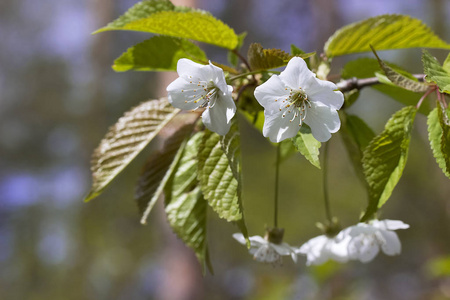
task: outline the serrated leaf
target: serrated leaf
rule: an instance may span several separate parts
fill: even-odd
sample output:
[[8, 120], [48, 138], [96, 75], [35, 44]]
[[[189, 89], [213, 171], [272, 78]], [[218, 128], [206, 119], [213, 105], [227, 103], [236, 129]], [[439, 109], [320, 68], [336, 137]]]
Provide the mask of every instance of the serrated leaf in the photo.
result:
[[443, 68], [446, 72], [450, 74], [450, 52], [449, 54], [446, 58], [443, 64]]
[[[180, 146], [189, 136], [194, 126], [194, 123], [197, 118], [197, 114], [181, 114], [167, 125], [170, 126], [176, 127], [168, 138], [164, 142], [162, 147], [151, 155], [144, 167], [138, 181], [135, 196], [141, 216], [141, 223], [145, 224], [149, 214], [162, 192], [166, 182], [170, 176], [172, 170], [171, 166], [175, 156]], [[171, 124], [176, 123], [176, 125]]]
[[366, 148], [364, 152], [362, 161], [364, 171], [369, 188], [369, 204], [364, 216], [360, 220], [365, 221], [371, 218], [380, 207], [387, 201], [400, 178], [406, 164], [412, 127], [417, 110], [414, 106], [409, 106], [401, 109], [392, 116], [387, 123], [383, 132], [374, 138]]
[[143, 18], [135, 19], [133, 21], [125, 23], [120, 26], [107, 26], [94, 33], [111, 30], [126, 30], [147, 32], [176, 37], [190, 39], [211, 44], [232, 50], [238, 45], [238, 37], [232, 29], [221, 21], [215, 18], [211, 15], [202, 11], [193, 10], [185, 11], [177, 11], [165, 10], [153, 13]]
[[422, 60], [427, 81], [436, 83], [439, 88], [440, 92], [445, 93], [450, 93], [450, 75], [431, 54], [427, 50], [423, 50]]
[[[444, 155], [441, 144], [443, 139], [445, 139], [443, 132], [442, 122], [445, 125], [445, 123], [441, 121], [438, 111], [441, 109], [438, 102], [438, 107], [432, 110], [428, 116], [427, 122], [428, 128], [428, 136], [433, 154], [439, 166], [447, 177], [450, 178], [450, 174], [449, 170], [450, 168], [450, 164], [448, 164], [448, 158], [450, 155], [448, 152]], [[448, 156], [446, 161], [445, 156]], [[447, 136], [447, 140], [449, 139]]]
[[403, 75], [392, 68], [379, 58], [374, 48], [371, 47], [373, 52], [377, 59], [381, 67], [389, 81], [398, 86], [407, 90], [415, 92], [419, 92], [423, 93], [427, 91], [430, 87], [426, 84], [422, 83]]
[[[206, 130], [198, 152], [199, 157], [198, 172], [198, 176], [205, 199], [217, 214], [228, 221], [243, 222], [243, 216], [240, 195], [240, 177], [236, 177], [236, 170], [239, 170], [235, 163], [239, 161], [234, 159], [231, 165], [227, 156], [222, 146], [222, 137], [215, 133]], [[240, 154], [239, 149], [234, 146], [227, 151], [230, 155], [234, 153], [233, 157]], [[231, 130], [227, 135], [236, 135]]]
[[321, 142], [317, 141], [312, 135], [310, 128], [306, 126], [302, 126], [296, 136], [292, 138], [292, 142], [295, 147], [311, 164], [320, 169], [319, 150], [321, 146]]
[[291, 55], [293, 56], [305, 54], [306, 52], [302, 50], [293, 44], [291, 44]]
[[372, 45], [375, 49], [380, 50], [396, 49], [420, 47], [423, 48], [435, 48], [450, 49], [450, 45], [445, 42], [433, 33], [431, 29], [419, 20], [406, 15], [385, 14], [348, 25], [336, 31], [328, 40], [325, 45], [324, 50], [325, 54], [330, 57], [370, 51], [369, 45]]
[[449, 114], [450, 110], [448, 108], [446, 109], [440, 105], [438, 105], [438, 116], [442, 131], [441, 144], [441, 148], [442, 152], [446, 165], [446, 169], [447, 173], [450, 173], [450, 121]]
[[190, 139], [183, 148], [180, 148], [176, 165], [164, 189], [165, 199], [165, 209], [169, 223], [173, 230], [183, 241], [188, 246], [193, 249], [205, 273], [205, 265], [209, 268], [212, 274], [212, 268], [209, 259], [208, 250], [206, 240], [206, 235], [207, 203], [203, 196], [197, 180], [197, 152], [201, 142], [203, 133], [199, 132]]
[[137, 3], [132, 7], [124, 14], [117, 19], [110, 23], [106, 26], [94, 32], [93, 34], [105, 31], [114, 30], [118, 30], [122, 29], [125, 25], [140, 19], [146, 18], [150, 16], [155, 13], [162, 11], [172, 11], [175, 7], [170, 1], [166, 0], [145, 0]]
[[[372, 77], [376, 75], [376, 72], [382, 72], [382, 71], [377, 60], [372, 58], [368, 58], [361, 58], [348, 62], [344, 67], [341, 74], [343, 79], [349, 79], [355, 77], [360, 79]], [[370, 87], [391, 97], [395, 100], [406, 105], [416, 105], [421, 97], [423, 95], [391, 85], [379, 84]], [[420, 113], [427, 115], [430, 110], [430, 106], [428, 102], [423, 102], [419, 110]], [[407, 72], [403, 70], [398, 66], [392, 63], [384, 62], [396, 71], [406, 76]]]
[[[252, 43], [249, 48], [247, 56], [248, 56], [248, 60], [252, 70], [267, 70], [285, 66], [293, 56], [287, 53], [280, 49], [265, 49], [258, 43]], [[307, 53], [305, 54], [300, 54], [294, 55], [303, 58], [307, 58], [315, 53]]]
[[94, 152], [91, 163], [91, 170], [93, 179], [93, 183], [90, 192], [84, 201], [88, 201], [100, 195], [109, 183], [128, 165], [159, 132], [180, 110], [175, 108], [170, 105], [166, 98], [162, 98], [159, 100], [151, 100], [143, 103], [134, 108], [121, 117], [115, 125], [111, 127]]
[[363, 120], [356, 116], [347, 114], [341, 109], [340, 114], [341, 123], [340, 134], [343, 139], [346, 149], [358, 178], [362, 180], [364, 185], [366, 185], [362, 164], [363, 153], [365, 149], [369, 143], [375, 136], [374, 132], [370, 128]]
[[130, 48], [117, 59], [114, 62], [113, 69], [118, 72], [131, 70], [142, 71], [165, 71], [176, 70], [178, 60], [182, 58], [187, 58], [199, 62], [207, 62], [207, 58], [204, 52], [196, 45], [186, 40], [164, 36], [156, 36]]

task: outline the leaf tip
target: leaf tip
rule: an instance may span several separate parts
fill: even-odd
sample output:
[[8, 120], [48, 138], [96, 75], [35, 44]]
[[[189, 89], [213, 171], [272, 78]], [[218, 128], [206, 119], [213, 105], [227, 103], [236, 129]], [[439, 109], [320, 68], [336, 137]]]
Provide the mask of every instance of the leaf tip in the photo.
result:
[[88, 195], [84, 198], [83, 202], [87, 203], [90, 202], [90, 201], [98, 196], [98, 193], [91, 190], [92, 191], [89, 191]]

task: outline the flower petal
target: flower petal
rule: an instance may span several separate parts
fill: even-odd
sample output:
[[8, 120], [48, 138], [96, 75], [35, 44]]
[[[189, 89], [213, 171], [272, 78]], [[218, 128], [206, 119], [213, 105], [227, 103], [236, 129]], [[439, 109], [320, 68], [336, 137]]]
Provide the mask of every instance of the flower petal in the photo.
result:
[[366, 263], [374, 259], [374, 257], [378, 254], [379, 250], [379, 246], [374, 234], [362, 234], [358, 236], [351, 239], [348, 245], [349, 258], [359, 260], [364, 263]]
[[271, 246], [267, 244], [262, 246], [256, 251], [254, 255], [254, 259], [257, 261], [262, 262], [272, 263], [280, 260], [280, 256]]
[[195, 102], [195, 100], [205, 96], [207, 94], [203, 90], [198, 88], [197, 84], [192, 84], [183, 78], [179, 77], [171, 83], [169, 85], [166, 89], [168, 93], [168, 100], [170, 104], [177, 108], [185, 110], [193, 110], [199, 107], [204, 101]]
[[330, 252], [326, 248], [329, 239], [326, 235], [321, 235], [309, 240], [299, 248], [296, 252], [307, 255], [307, 259], [306, 266], [313, 265], [319, 265], [325, 263], [330, 257]]
[[263, 128], [263, 135], [268, 138], [273, 142], [279, 142], [288, 138], [291, 138], [295, 136], [300, 128], [299, 124], [300, 122], [300, 117], [297, 116], [296, 118], [292, 119], [292, 114], [294, 113], [288, 114], [288, 112], [284, 118], [282, 118], [284, 111], [280, 111], [274, 114], [271, 114], [265, 111], [265, 120]]
[[373, 226], [369, 224], [363, 223], [358, 223], [358, 224], [347, 228], [347, 234], [352, 237], [354, 237], [358, 236], [362, 234], [371, 234], [375, 233], [378, 229], [377, 229]]
[[249, 239], [251, 243], [251, 245], [259, 246], [260, 245], [265, 245], [269, 243], [269, 242], [262, 237], [260, 236], [251, 236], [253, 237], [249, 237]]
[[336, 110], [327, 106], [322, 105], [317, 103], [311, 102], [311, 108], [307, 108], [307, 112], [304, 121], [311, 128], [312, 134], [317, 141], [324, 142], [328, 141], [331, 137], [331, 133], [334, 133], [338, 131], [340, 127], [340, 121], [339, 116]]
[[385, 220], [373, 220], [371, 224], [375, 227], [386, 230], [390, 230], [407, 229], [409, 228], [409, 225], [399, 220], [391, 220], [387, 219]]
[[401, 252], [401, 243], [396, 233], [392, 231], [385, 230], [381, 230], [377, 233], [382, 236], [381, 247], [384, 253], [391, 256], [400, 254]]
[[221, 135], [226, 135], [230, 129], [231, 125], [230, 121], [234, 115], [236, 111], [236, 107], [234, 101], [229, 97], [222, 96], [218, 96], [213, 106], [206, 108], [202, 115], [202, 120], [205, 125], [208, 129]]
[[330, 252], [330, 258], [338, 262], [339, 262], [343, 263], [348, 261], [349, 257], [348, 246], [351, 239], [352, 238], [348, 235], [341, 239], [333, 239], [333, 240], [330, 244], [329, 250]]
[[302, 58], [298, 57], [293, 57], [289, 62], [286, 68], [279, 76], [282, 81], [292, 89], [297, 89], [301, 88], [306, 91], [310, 86], [314, 84], [317, 79], [314, 73], [309, 70], [306, 63]]
[[[212, 76], [211, 78], [215, 84], [215, 86], [219, 88], [224, 94], [229, 94], [230, 98], [231, 97], [231, 93], [233, 89], [231, 85], [227, 85], [225, 78], [224, 73], [222, 69], [214, 65], [209, 61], [210, 73]], [[230, 88], [231, 86], [231, 91], [229, 90]]]
[[183, 58], [178, 60], [177, 65], [177, 72], [179, 76], [187, 80], [192, 78], [192, 81], [199, 81], [197, 80], [207, 81], [212, 80], [214, 76], [214, 71], [209, 65], [205, 65], [197, 63], [185, 58]]
[[269, 113], [277, 113], [282, 103], [282, 100], [286, 99], [289, 95], [289, 90], [286, 90], [286, 86], [277, 75], [273, 75], [272, 77], [263, 84], [257, 87], [254, 92], [255, 97], [260, 104]]
[[246, 245], [246, 241], [242, 233], [235, 233], [231, 236], [235, 239], [240, 243], [244, 245]]
[[[344, 102], [344, 97], [342, 92], [338, 91], [333, 91], [332, 89], [328, 88], [324, 88], [319, 85], [319, 89], [314, 89], [311, 91], [306, 91], [309, 100], [313, 102], [319, 103], [330, 107], [336, 110], [340, 109], [342, 106]], [[328, 82], [330, 83], [335, 86], [334, 83]], [[323, 82], [327, 82], [329, 81], [324, 81], [320, 80]]]

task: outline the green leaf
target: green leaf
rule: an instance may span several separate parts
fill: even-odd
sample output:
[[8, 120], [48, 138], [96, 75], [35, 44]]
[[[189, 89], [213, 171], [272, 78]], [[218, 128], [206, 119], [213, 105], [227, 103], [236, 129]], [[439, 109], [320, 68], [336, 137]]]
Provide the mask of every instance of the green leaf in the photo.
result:
[[419, 47], [424, 48], [435, 48], [450, 49], [450, 45], [445, 42], [435, 35], [430, 28], [417, 19], [404, 15], [395, 15], [385, 14], [348, 25], [336, 31], [328, 40], [325, 45], [324, 50], [325, 54], [330, 57], [370, 51], [369, 44], [378, 50], [383, 50], [409, 48]]
[[309, 127], [303, 125], [300, 129], [296, 136], [292, 138], [293, 145], [296, 147], [297, 151], [301, 153], [311, 164], [320, 169], [321, 168], [320, 164], [319, 155], [319, 148], [321, 147], [321, 143], [315, 139], [312, 135], [311, 130]]
[[344, 94], [344, 106], [346, 109], [353, 105], [358, 99], [360, 95], [360, 91], [358, 89], [354, 89], [350, 91], [345, 93]]
[[180, 110], [175, 108], [170, 105], [166, 98], [162, 98], [159, 100], [151, 100], [143, 103], [132, 109], [119, 119], [115, 125], [111, 127], [94, 152], [91, 163], [91, 170], [93, 179], [93, 183], [90, 191], [88, 195], [85, 199], [86, 202], [100, 195], [109, 183], [130, 163], [159, 132]]
[[448, 118], [449, 110], [446, 110], [447, 118], [445, 116], [439, 103], [438, 103], [436, 108], [432, 110], [428, 116], [427, 122], [428, 128], [428, 135], [432, 151], [435, 158], [439, 166], [447, 177], [450, 178], [450, 163], [449, 159], [450, 155], [449, 148], [450, 138], [449, 134], [450, 130], [448, 122]]
[[431, 54], [427, 50], [423, 50], [422, 60], [427, 81], [436, 83], [439, 88], [440, 92], [445, 93], [450, 93], [450, 75]]
[[365, 221], [371, 218], [382, 205], [387, 201], [400, 178], [406, 163], [408, 153], [412, 127], [417, 110], [414, 106], [407, 106], [395, 113], [388, 121], [383, 132], [374, 138], [365, 149], [362, 160], [364, 171], [369, 188], [369, 204], [364, 216], [360, 220]]
[[[377, 72], [382, 72], [378, 62], [376, 59], [364, 57], [366, 58], [361, 58], [351, 61], [345, 65], [342, 71], [342, 78], [349, 79], [354, 77], [359, 78], [367, 78], [375, 76]], [[421, 97], [420, 94], [391, 85], [381, 84], [373, 85], [372, 88], [385, 94], [391, 97], [395, 100], [405, 105], [416, 105]], [[428, 102], [423, 102], [419, 110], [420, 113], [427, 115], [430, 110], [430, 106]], [[384, 62], [396, 71], [406, 76], [407, 72], [403, 71], [400, 67], [390, 63]]]
[[373, 52], [377, 59], [386, 76], [391, 82], [400, 87], [414, 92], [419, 92], [423, 93], [430, 89], [428, 85], [417, 81], [417, 79], [411, 79], [412, 76], [408, 77], [403, 75], [395, 70], [389, 66], [383, 61], [380, 59], [373, 47], [371, 47]]
[[94, 32], [93, 34], [105, 31], [114, 30], [118, 30], [123, 29], [125, 25], [141, 19], [146, 18], [150, 16], [155, 13], [162, 11], [170, 11], [174, 10], [175, 6], [171, 2], [167, 0], [145, 0], [136, 4], [132, 7], [124, 14], [117, 19], [110, 23], [106, 26]]
[[244, 236], [248, 236], [245, 227], [242, 206], [241, 194], [240, 161], [240, 150], [239, 133], [234, 123], [228, 134], [224, 137], [212, 132], [206, 130], [201, 144], [198, 150], [199, 163], [198, 166], [198, 176], [205, 199], [217, 214], [228, 221], [232, 221], [236, 222], [243, 232]]
[[342, 109], [340, 112], [341, 125], [340, 132], [341, 137], [343, 138], [344, 144], [348, 153], [354, 169], [357, 175], [357, 177], [361, 179], [364, 185], [366, 185], [362, 164], [363, 153], [365, 149], [369, 143], [375, 136], [374, 132], [371, 129], [363, 120], [356, 116], [347, 114]]
[[[173, 160], [181, 145], [191, 133], [198, 115], [194, 113], [189, 113], [185, 114], [180, 114], [166, 126], [168, 127], [172, 127], [173, 132], [164, 142], [162, 148], [151, 155], [144, 167], [142, 173], [139, 178], [135, 196], [141, 216], [141, 223], [146, 224], [148, 216], [157, 200], [161, 194], [166, 183], [171, 174], [173, 168], [169, 168], [172, 164]], [[176, 122], [176, 126], [172, 124]]]
[[169, 223], [173, 230], [183, 241], [188, 246], [193, 249], [205, 273], [205, 264], [209, 269], [212, 274], [212, 269], [208, 254], [206, 229], [207, 209], [207, 203], [203, 197], [202, 193], [197, 180], [197, 152], [201, 142], [203, 133], [199, 132], [192, 137], [185, 145], [185, 147], [180, 148], [179, 153], [174, 170], [169, 179], [164, 189], [165, 195], [166, 212]]
[[294, 56], [305, 54], [307, 52], [305, 52], [293, 44], [291, 44], [291, 55]]
[[439, 122], [441, 126], [442, 131], [441, 144], [441, 148], [442, 152], [446, 165], [446, 169], [447, 173], [450, 173], [450, 119], [450, 113], [449, 115], [450, 110], [444, 108], [440, 105], [438, 105], [438, 112]]
[[117, 59], [115, 61], [112, 67], [115, 71], [119, 72], [131, 70], [142, 71], [167, 71], [176, 70], [178, 60], [182, 58], [187, 58], [199, 62], [207, 62], [207, 58], [204, 52], [196, 45], [186, 40], [164, 36], [156, 36], [130, 48]]
[[444, 62], [443, 67], [443, 68], [446, 72], [450, 74], [450, 52], [449, 54]]
[[[258, 43], [252, 43], [249, 48], [247, 56], [248, 56], [248, 60], [252, 70], [267, 70], [285, 66], [293, 56], [279, 49], [265, 49]], [[313, 53], [305, 53], [307, 54], [302, 54], [294, 55], [302, 58], [306, 58], [315, 54]]]
[[229, 49], [235, 49], [238, 44], [238, 37], [232, 29], [221, 21], [215, 18], [211, 14], [196, 10], [184, 11], [180, 11], [163, 10], [151, 14], [142, 18], [136, 18], [129, 22], [123, 22], [119, 24], [122, 26], [107, 26], [94, 33], [111, 30], [126, 30], [147, 32], [176, 37], [190, 39], [211, 44]]

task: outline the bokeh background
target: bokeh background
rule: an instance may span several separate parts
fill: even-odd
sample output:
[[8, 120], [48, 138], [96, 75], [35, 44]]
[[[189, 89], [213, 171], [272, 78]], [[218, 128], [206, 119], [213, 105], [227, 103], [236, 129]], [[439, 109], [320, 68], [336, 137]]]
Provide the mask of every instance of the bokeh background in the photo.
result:
[[[410, 229], [399, 232], [403, 247], [402, 255], [397, 257], [378, 256], [371, 264], [352, 262], [344, 265], [329, 263], [319, 267], [306, 267], [302, 256], [296, 266], [287, 258], [281, 268], [259, 264], [251, 259], [246, 249], [230, 237], [238, 229], [210, 214], [208, 229], [210, 252], [216, 274], [203, 277], [193, 254], [175, 237], [167, 226], [162, 205], [155, 207], [147, 226], [140, 225], [138, 211], [133, 199], [134, 189], [142, 164], [158, 143], [154, 142], [114, 182], [102, 196], [87, 204], [82, 201], [90, 186], [89, 162], [91, 153], [107, 130], [125, 111], [144, 100], [163, 96], [167, 81], [174, 76], [145, 72], [115, 73], [110, 67], [114, 59], [131, 46], [149, 37], [145, 33], [107, 32], [92, 36], [91, 32], [119, 16], [136, 2], [131, 0], [0, 0], [0, 299], [325, 299], [450, 299], [450, 184], [436, 164], [428, 145], [425, 116], [421, 115], [416, 120], [408, 163], [403, 177], [382, 212], [382, 218], [399, 219], [411, 225]], [[244, 52], [250, 42], [261, 42], [265, 48], [277, 47], [288, 51], [291, 43], [308, 52], [322, 49], [324, 42], [336, 29], [346, 24], [383, 13], [403, 13], [421, 19], [446, 41], [450, 43], [450, 0], [371, 1], [345, 0], [274, 1], [265, 0], [183, 0], [173, 2], [207, 9], [239, 32], [248, 31]], [[298, 155], [290, 158], [281, 164], [280, 209], [280, 225], [286, 229], [285, 240], [296, 247], [320, 233], [314, 223], [324, 220], [321, 173]], [[275, 149], [249, 125], [243, 130], [244, 180], [244, 202], [250, 235], [262, 235], [266, 225], [272, 226], [272, 209]], [[347, 226], [354, 224], [366, 205], [365, 194], [351, 167], [340, 137], [337, 133], [330, 142], [330, 194], [333, 213]], [[359, 115], [377, 132], [381, 131], [385, 122], [401, 105], [374, 90], [366, 89], [350, 112]], [[383, 58], [396, 62], [411, 72], [421, 73], [420, 49], [381, 52]], [[226, 52], [214, 47], [204, 47], [212, 61], [226, 62]], [[343, 64], [354, 56], [334, 60], [332, 73], [338, 73]], [[447, 54], [444, 50], [431, 52], [442, 60]]]

